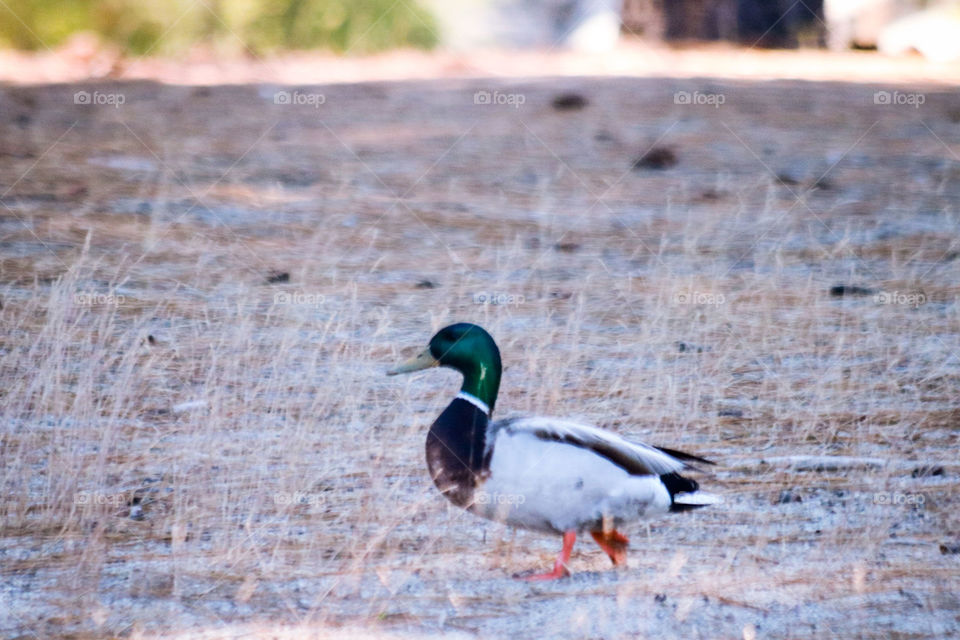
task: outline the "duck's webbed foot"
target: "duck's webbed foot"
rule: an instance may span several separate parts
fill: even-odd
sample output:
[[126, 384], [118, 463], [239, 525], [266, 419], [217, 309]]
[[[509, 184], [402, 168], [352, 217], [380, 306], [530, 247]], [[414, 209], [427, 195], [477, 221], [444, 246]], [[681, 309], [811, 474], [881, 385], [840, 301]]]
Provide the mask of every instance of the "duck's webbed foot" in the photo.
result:
[[524, 576], [515, 576], [519, 579], [527, 581], [534, 581], [553, 580], [569, 576], [570, 573], [566, 566], [571, 554], [576, 538], [576, 531], [566, 531], [563, 536], [563, 547], [555, 562], [553, 571], [547, 573]]
[[591, 531], [591, 535], [596, 542], [607, 554], [615, 566], [622, 566], [626, 564], [627, 560], [626, 550], [629, 543], [629, 539], [614, 529], [607, 531]]

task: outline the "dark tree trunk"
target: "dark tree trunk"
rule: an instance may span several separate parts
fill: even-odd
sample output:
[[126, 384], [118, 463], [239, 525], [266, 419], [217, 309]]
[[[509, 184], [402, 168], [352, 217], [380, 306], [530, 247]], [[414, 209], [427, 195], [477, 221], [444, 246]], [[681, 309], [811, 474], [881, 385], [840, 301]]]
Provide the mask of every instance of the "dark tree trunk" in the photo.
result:
[[787, 0], [624, 0], [623, 21], [625, 30], [650, 39], [670, 41], [729, 41], [757, 47], [792, 48], [800, 44], [822, 46], [824, 41], [823, 0], [808, 0], [798, 3]]

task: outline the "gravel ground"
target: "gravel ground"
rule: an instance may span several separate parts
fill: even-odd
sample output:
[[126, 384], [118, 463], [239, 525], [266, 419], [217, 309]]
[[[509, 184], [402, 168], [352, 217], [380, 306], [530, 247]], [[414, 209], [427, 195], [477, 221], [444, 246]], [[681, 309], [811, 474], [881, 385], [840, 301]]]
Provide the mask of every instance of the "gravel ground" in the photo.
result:
[[[953, 85], [678, 77], [564, 77], [496, 79], [451, 78], [350, 84], [193, 86], [138, 80], [0, 87], [0, 316], [3, 518], [0, 528], [0, 636], [13, 638], [421, 637], [946, 638], [960, 629], [957, 473], [960, 364], [960, 100]], [[548, 567], [561, 541], [486, 523], [446, 505], [428, 482], [421, 451], [427, 427], [456, 390], [456, 375], [438, 371], [398, 380], [382, 373], [455, 319], [483, 323], [500, 342], [506, 366], [498, 412], [563, 415], [715, 459], [717, 467], [698, 479], [725, 504], [632, 527], [630, 567], [617, 571], [591, 542], [575, 547], [572, 578], [547, 585], [518, 582], [513, 573]]]

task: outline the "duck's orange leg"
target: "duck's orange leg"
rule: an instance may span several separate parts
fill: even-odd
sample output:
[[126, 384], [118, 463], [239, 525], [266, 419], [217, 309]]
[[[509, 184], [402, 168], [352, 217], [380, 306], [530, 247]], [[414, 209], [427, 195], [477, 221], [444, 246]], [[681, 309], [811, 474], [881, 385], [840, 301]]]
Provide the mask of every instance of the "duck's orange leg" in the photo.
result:
[[629, 539], [615, 530], [611, 530], [608, 532], [601, 531], [591, 531], [591, 535], [598, 545], [605, 551], [612, 561], [615, 566], [625, 565], [627, 561], [626, 549], [629, 543]]
[[552, 572], [522, 577], [521, 579], [528, 581], [553, 580], [571, 575], [566, 566], [571, 554], [576, 538], [576, 532], [571, 530], [564, 533], [563, 538], [563, 546], [561, 551], [556, 560], [554, 568]]

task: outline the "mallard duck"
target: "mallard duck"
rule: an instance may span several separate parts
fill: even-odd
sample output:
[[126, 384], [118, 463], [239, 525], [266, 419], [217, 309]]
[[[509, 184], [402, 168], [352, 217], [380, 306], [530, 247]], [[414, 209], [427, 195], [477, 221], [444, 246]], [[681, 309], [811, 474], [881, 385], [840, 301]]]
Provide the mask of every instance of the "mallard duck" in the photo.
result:
[[423, 352], [388, 372], [389, 376], [440, 366], [453, 368], [463, 375], [462, 389], [431, 426], [425, 443], [428, 470], [438, 490], [453, 503], [480, 516], [514, 526], [562, 535], [562, 547], [552, 571], [524, 578], [530, 580], [549, 580], [569, 575], [567, 564], [578, 533], [588, 531], [616, 566], [625, 565], [628, 539], [616, 529], [628, 522], [717, 503], [719, 498], [698, 491], [698, 483], [679, 474], [692, 462], [713, 464], [703, 458], [669, 449], [632, 442], [604, 429], [546, 417], [522, 417], [491, 421], [499, 389], [502, 370], [500, 351], [489, 333], [475, 324], [459, 323], [440, 329]]

